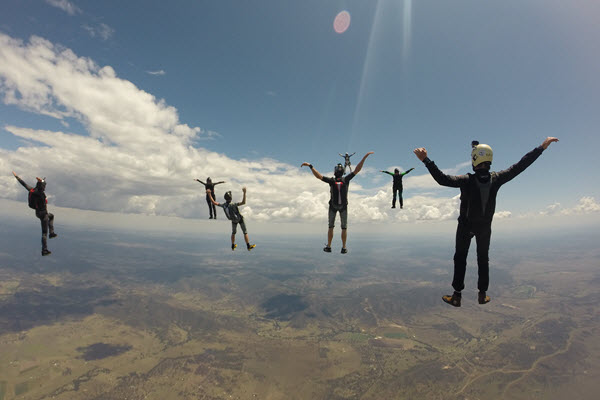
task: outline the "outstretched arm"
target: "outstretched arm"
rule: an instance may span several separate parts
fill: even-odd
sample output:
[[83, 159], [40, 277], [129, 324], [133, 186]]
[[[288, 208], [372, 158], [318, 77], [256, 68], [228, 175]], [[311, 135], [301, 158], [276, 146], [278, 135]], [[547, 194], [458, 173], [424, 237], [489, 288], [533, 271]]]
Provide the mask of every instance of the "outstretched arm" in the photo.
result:
[[194, 179], [197, 181], [202, 184], [206, 186], [206, 184], [202, 181], [198, 179]]
[[34, 188], [30, 186], [26, 183], [19, 177], [18, 177], [14, 171], [12, 172], [15, 177], [22, 186], [23, 186], [29, 191]]
[[403, 176], [409, 173], [413, 170], [415, 169], [413, 168], [411, 168], [402, 174]]
[[214, 206], [218, 206], [221, 204], [217, 202], [216, 202], [212, 196], [212, 193], [210, 189], [207, 189], [206, 192], [210, 199], [212, 204], [216, 205]]
[[306, 166], [308, 166], [311, 170], [313, 174], [317, 179], [322, 180], [323, 176], [323, 175], [316, 170], [310, 163], [305, 162], [303, 163], [302, 163], [301, 167]]
[[535, 148], [524, 156], [523, 156], [521, 160], [515, 164], [504, 170], [497, 172], [498, 180], [501, 185], [513, 179], [522, 172], [533, 163], [550, 144], [554, 142], [558, 142], [558, 139], [554, 137], [547, 137], [540, 146]]
[[464, 183], [468, 182], [468, 175], [453, 176], [444, 174], [436, 165], [433, 161], [428, 158], [427, 154], [427, 150], [424, 148], [418, 148], [413, 151], [419, 160], [423, 162], [436, 182], [442, 186], [455, 187], [460, 187]]
[[350, 155], [348, 156], [350, 157], [356, 154], [356, 152], [355, 152]]
[[225, 183], [225, 181], [220, 181], [213, 184], [214, 185]]
[[381, 170], [380, 171], [380, 172], [393, 176], [394, 174], [387, 171]]
[[369, 155], [374, 154], [373, 150], [372, 152], [368, 152], [356, 166], [354, 172], [353, 170], [354, 175], [358, 174], [361, 170], [366, 159]]
[[246, 201], [246, 187], [244, 187], [242, 188], [243, 194], [243, 198], [241, 202], [240, 201], [239, 205], [245, 205]]

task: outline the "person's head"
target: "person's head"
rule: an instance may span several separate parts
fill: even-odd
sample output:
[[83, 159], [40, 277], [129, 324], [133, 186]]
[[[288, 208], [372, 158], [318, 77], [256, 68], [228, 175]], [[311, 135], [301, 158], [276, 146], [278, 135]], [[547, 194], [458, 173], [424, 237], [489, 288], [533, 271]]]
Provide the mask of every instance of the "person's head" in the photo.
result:
[[213, 183], [212, 182], [211, 178], [209, 177], [206, 178], [206, 183], [209, 184]]
[[398, 175], [400, 171], [398, 170], [400, 169], [396, 168], [394, 170], [394, 174]]
[[348, 153], [346, 151], [345, 156], [346, 157], [348, 157]]
[[336, 178], [340, 178], [343, 176], [344, 170], [344, 166], [340, 163], [338, 163], [334, 168], [334, 175]]
[[490, 146], [485, 144], [481, 144], [477, 141], [472, 141], [472, 150], [471, 154], [472, 164], [473, 170], [489, 170], [493, 159], [493, 152]]
[[229, 203], [232, 201], [232, 195], [231, 191], [227, 191], [224, 195], [224, 198], [228, 204]]
[[41, 191], [45, 191], [46, 183], [46, 179], [45, 177], [43, 178], [36, 177], [37, 181], [36, 188], [37, 189]]

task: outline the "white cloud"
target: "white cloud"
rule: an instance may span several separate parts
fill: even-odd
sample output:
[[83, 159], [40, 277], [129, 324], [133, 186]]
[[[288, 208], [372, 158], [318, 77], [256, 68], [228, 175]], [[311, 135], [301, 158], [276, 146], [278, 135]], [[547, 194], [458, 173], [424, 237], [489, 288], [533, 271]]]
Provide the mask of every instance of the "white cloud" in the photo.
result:
[[156, 71], [146, 71], [148, 74], [153, 75], [160, 75], [158, 76], [166, 75], [166, 72], [163, 70], [158, 70]]
[[589, 196], [585, 196], [580, 198], [578, 202], [574, 207], [570, 208], [565, 208], [559, 203], [554, 203], [548, 206], [543, 210], [539, 212], [539, 215], [579, 215], [590, 214], [600, 212], [600, 203], [597, 203], [594, 197]]
[[111, 38], [114, 34], [115, 30], [109, 26], [101, 22], [100, 24], [93, 26], [85, 24], [81, 27], [87, 31], [90, 36], [94, 38], [98, 37], [103, 40], [107, 40]]
[[70, 15], [74, 15], [78, 13], [81, 13], [81, 9], [80, 9], [71, 2], [67, 0], [46, 0], [46, 3], [52, 6], [60, 9], [64, 11]]

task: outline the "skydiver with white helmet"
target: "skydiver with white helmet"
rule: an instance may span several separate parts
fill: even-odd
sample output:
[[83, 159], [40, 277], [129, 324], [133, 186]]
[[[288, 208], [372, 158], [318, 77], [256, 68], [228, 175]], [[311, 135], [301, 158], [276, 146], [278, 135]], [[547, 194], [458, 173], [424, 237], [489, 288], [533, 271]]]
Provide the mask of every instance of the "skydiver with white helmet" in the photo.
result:
[[345, 161], [344, 168], [344, 174], [346, 170], [346, 168], [350, 170], [351, 173], [352, 171], [350, 157], [357, 153], [355, 153], [355, 152], [349, 155], [347, 152], [343, 155], [339, 153], [338, 154], [342, 157], [343, 157]]
[[452, 284], [454, 291], [453, 295], [446, 295], [442, 297], [443, 301], [455, 307], [461, 307], [461, 292], [464, 288], [464, 281], [466, 270], [467, 256], [471, 240], [475, 236], [477, 245], [478, 279], [478, 304], [487, 304], [491, 299], [486, 294], [489, 284], [489, 259], [488, 255], [491, 235], [491, 224], [495, 210], [497, 193], [500, 187], [517, 176], [533, 163], [551, 143], [559, 141], [554, 137], [547, 137], [542, 144], [528, 153], [517, 163], [504, 170], [496, 172], [489, 172], [493, 157], [493, 152], [490, 146], [473, 141], [471, 155], [474, 174], [454, 176], [444, 174], [428, 156], [426, 148], [418, 148], [413, 151], [418, 159], [423, 162], [436, 182], [443, 186], [460, 188], [461, 192], [460, 212], [456, 236], [456, 245], [454, 257], [454, 274]]
[[347, 200], [349, 182], [360, 172], [367, 157], [374, 152], [368, 152], [357, 165], [354, 171], [344, 176], [345, 167], [339, 162], [334, 168], [334, 177], [325, 177], [314, 168], [312, 164], [305, 162], [300, 166], [308, 166], [316, 178], [330, 185], [329, 218], [329, 225], [327, 243], [323, 250], [326, 252], [331, 252], [331, 244], [333, 237], [333, 232], [336, 215], [339, 211], [340, 216], [342, 233], [341, 232], [342, 245], [341, 254], [347, 253], [346, 243], [347, 235], [347, 212], [348, 198]]

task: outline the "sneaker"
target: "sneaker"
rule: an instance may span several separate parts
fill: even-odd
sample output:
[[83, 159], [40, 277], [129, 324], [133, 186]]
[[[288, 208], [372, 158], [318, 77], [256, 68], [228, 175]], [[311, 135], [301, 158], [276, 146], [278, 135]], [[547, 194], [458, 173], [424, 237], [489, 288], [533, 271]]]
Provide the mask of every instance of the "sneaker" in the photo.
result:
[[341, 254], [345, 254], [349, 251], [345, 248], [342, 248], [341, 250]]
[[46, 249], [45, 249], [41, 251], [42, 256], [46, 256], [51, 254], [51, 251], [50, 251]]
[[324, 252], [331, 253], [332, 249], [331, 251], [331, 247], [326, 245], [323, 249]]
[[481, 304], [485, 304], [490, 302], [490, 297], [486, 295], [486, 292], [480, 291], [478, 294], [478, 303]]
[[50, 233], [49, 236], [49, 238], [54, 238], [58, 236], [57, 234], [53, 232], [54, 233]]
[[446, 295], [442, 297], [443, 301], [455, 307], [460, 307], [461, 305], [461, 297], [460, 292], [458, 295], [455, 291], [455, 293], [451, 295]]
[[255, 248], [256, 245], [254, 244], [248, 244], [247, 247], [248, 251], [250, 251], [254, 248]]
[[231, 248], [233, 252], [237, 247], [237, 244], [232, 244]]

